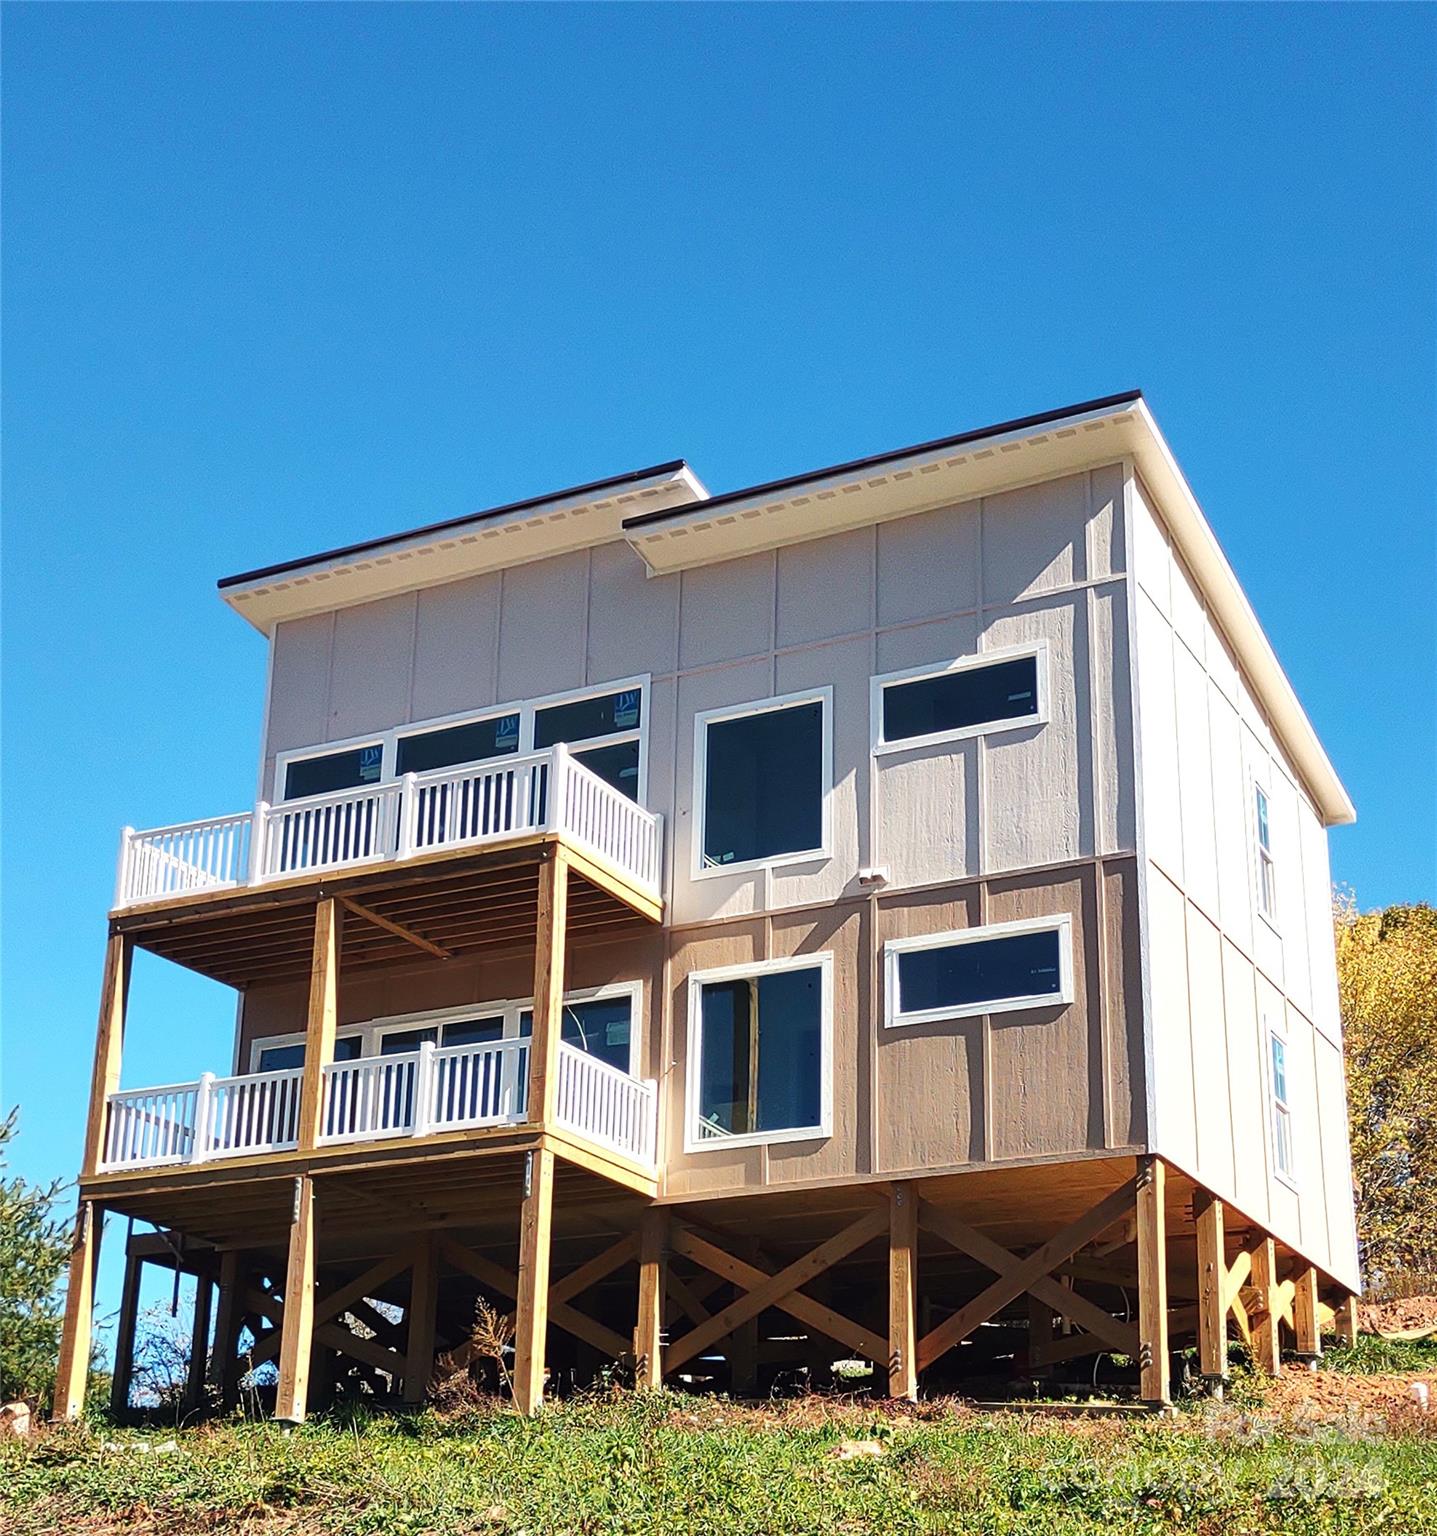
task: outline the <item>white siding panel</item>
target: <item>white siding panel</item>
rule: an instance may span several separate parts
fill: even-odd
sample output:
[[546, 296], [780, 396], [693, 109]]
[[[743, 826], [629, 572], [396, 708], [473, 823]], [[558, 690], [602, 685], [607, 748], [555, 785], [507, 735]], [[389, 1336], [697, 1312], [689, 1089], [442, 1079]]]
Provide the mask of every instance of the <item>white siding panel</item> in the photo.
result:
[[496, 658], [499, 617], [500, 579], [496, 572], [420, 591], [417, 596], [414, 672], [409, 718], [419, 720], [481, 709], [499, 701], [496, 689]]
[[1289, 1088], [1294, 1159], [1294, 1178], [1299, 1190], [1300, 1237], [1305, 1252], [1322, 1263], [1331, 1252], [1328, 1228], [1328, 1204], [1325, 1193], [1326, 1171], [1324, 1165], [1314, 1051], [1315, 1032], [1304, 1016], [1289, 1005], [1285, 1017], [1288, 1046]]
[[967, 614], [879, 633], [876, 642], [876, 672], [880, 674], [932, 664], [938, 664], [978, 654], [980, 623], [977, 614]]
[[871, 622], [871, 593], [875, 530], [861, 529], [828, 538], [785, 547], [777, 552], [777, 645], [784, 648], [869, 629]]
[[498, 693], [504, 701], [537, 697], [581, 687], [584, 681], [585, 639], [587, 625], [588, 553], [579, 552], [509, 569], [504, 572], [500, 635]]
[[328, 739], [337, 740], [403, 723], [408, 717], [417, 596], [411, 592], [334, 613], [334, 652], [330, 679]]
[[291, 620], [277, 626], [274, 636], [267, 739], [269, 753], [302, 748], [326, 739], [328, 685], [334, 617], [331, 613]]
[[1223, 991], [1221, 940], [1218, 929], [1190, 904], [1187, 913], [1187, 962], [1198, 1163], [1204, 1179], [1216, 1189], [1232, 1188], [1234, 1173], [1233, 1141]]
[[1147, 874], [1148, 888], [1155, 1115], [1154, 1149], [1186, 1169], [1199, 1169], [1196, 1125], [1185, 925], [1186, 902], [1180, 890], [1149, 863]]
[[893, 886], [930, 883], [977, 874], [978, 826], [978, 742], [972, 741], [883, 756], [876, 764], [879, 826], [873, 861], [888, 867]]
[[1252, 952], [1253, 890], [1251, 878], [1247, 802], [1249, 792], [1245, 783], [1239, 721], [1235, 707], [1219, 690], [1209, 687], [1209, 724], [1212, 752], [1212, 780], [1220, 917], [1224, 932], [1250, 956]]
[[1182, 843], [1177, 737], [1173, 675], [1173, 637], [1169, 625], [1144, 592], [1139, 594], [1137, 604], [1137, 667], [1142, 766], [1142, 805], [1148, 854], [1179, 886], [1183, 880]]
[[985, 604], [1013, 601], [1086, 578], [1087, 475], [1076, 475], [985, 498], [982, 503], [983, 599]]
[[1314, 1071], [1317, 1093], [1332, 1274], [1342, 1283], [1356, 1289], [1358, 1281], [1358, 1259], [1353, 1211], [1347, 1108], [1342, 1057], [1339, 1049], [1320, 1034], [1313, 1035]]
[[1222, 947], [1223, 992], [1226, 1015], [1227, 1058], [1234, 1150], [1234, 1184], [1231, 1192], [1238, 1207], [1255, 1220], [1266, 1223], [1270, 1220], [1266, 1126], [1266, 1090], [1256, 1008], [1256, 976], [1250, 960], [1226, 941]]
[[1336, 977], [1335, 941], [1332, 918], [1332, 890], [1326, 833], [1311, 805], [1301, 799], [1298, 808], [1298, 824], [1302, 851], [1311, 977], [1311, 1016], [1317, 1029], [1335, 1044], [1341, 1045], [1341, 1026]]
[[1191, 575], [1180, 558], [1173, 555], [1171, 575], [1172, 619], [1175, 632], [1185, 645], [1200, 659], [1204, 657], [1208, 626], [1203, 600]]
[[1121, 465], [1109, 465], [1092, 471], [1089, 478], [1089, 515], [1087, 569], [1090, 580], [1120, 574], [1125, 570], [1124, 472]]
[[673, 672], [677, 664], [677, 614], [680, 580], [678, 575], [647, 577], [642, 559], [624, 542], [594, 548], [590, 581], [587, 680], [601, 681], [647, 673], [657, 676]]
[[1151, 600], [1159, 612], [1167, 617], [1171, 610], [1171, 576], [1172, 562], [1166, 535], [1160, 522], [1152, 510], [1140, 482], [1135, 479], [1132, 484], [1133, 544], [1133, 573], [1140, 588]]
[[689, 570], [682, 574], [682, 626], [680, 640], [680, 663], [684, 668], [727, 661], [768, 651], [772, 648], [776, 562], [773, 553], [763, 553], [717, 565]]
[[881, 626], [967, 611], [977, 606], [979, 599], [979, 504], [974, 502], [881, 524], [877, 529], [877, 614]]
[[1184, 643], [1174, 645], [1175, 710], [1177, 737], [1177, 760], [1180, 779], [1179, 809], [1182, 837], [1182, 868], [1187, 893], [1214, 921], [1218, 914], [1218, 877], [1211, 751], [1208, 716], [1209, 685], [1204, 672]]
[[1089, 650], [1092, 661], [1093, 792], [1096, 803], [1097, 847], [1101, 853], [1134, 851], [1136, 844], [1136, 788], [1131, 681], [1126, 592], [1121, 586], [1092, 593]]

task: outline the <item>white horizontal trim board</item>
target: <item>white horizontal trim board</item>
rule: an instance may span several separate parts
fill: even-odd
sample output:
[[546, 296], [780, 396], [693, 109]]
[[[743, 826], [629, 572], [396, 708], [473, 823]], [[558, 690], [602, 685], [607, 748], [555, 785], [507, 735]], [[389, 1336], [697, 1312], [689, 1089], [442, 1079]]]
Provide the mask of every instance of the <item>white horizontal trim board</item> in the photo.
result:
[[[691, 972], [687, 979], [687, 1033], [685, 1087], [684, 1152], [693, 1153], [790, 1142], [822, 1140], [833, 1135], [833, 953], [825, 952], [726, 966]], [[820, 1117], [818, 1125], [765, 1132], [704, 1134], [699, 1123], [702, 1052], [702, 987], [711, 983], [759, 978], [778, 973], [814, 969], [820, 971]]]
[[[689, 873], [694, 880], [830, 859], [833, 854], [832, 802], [833, 786], [833, 729], [834, 693], [830, 685], [733, 705], [724, 705], [694, 714], [694, 744], [692, 842]], [[703, 861], [707, 827], [707, 726], [778, 711], [815, 702], [821, 704], [821, 841], [818, 847], [760, 858], [706, 866]]]
[[[887, 941], [884, 946], [885, 1003], [884, 1008], [884, 1027], [902, 1027], [985, 1015], [1071, 1005], [1074, 995], [1072, 947], [1072, 918], [1068, 913], [1051, 916], [1018, 920]], [[1044, 932], [1058, 934], [1059, 991], [911, 1011], [901, 1010], [899, 959], [906, 954]]]
[[[993, 649], [941, 663], [898, 670], [874, 676], [870, 686], [871, 739], [873, 753], [883, 755], [953, 741], [1044, 725], [1048, 722], [1050, 709], [1050, 647], [1045, 639], [1033, 643]], [[883, 728], [884, 693], [890, 687], [995, 665], [1032, 656], [1036, 661], [1037, 712], [1020, 717], [1007, 717], [917, 736], [885, 740]]]

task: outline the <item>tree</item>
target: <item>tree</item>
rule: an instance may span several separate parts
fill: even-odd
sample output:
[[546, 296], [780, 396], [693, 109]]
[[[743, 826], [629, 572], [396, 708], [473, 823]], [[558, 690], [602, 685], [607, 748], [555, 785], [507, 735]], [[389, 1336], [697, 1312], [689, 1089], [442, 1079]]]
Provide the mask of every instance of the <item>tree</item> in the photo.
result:
[[1339, 986], [1344, 1033], [1353, 1166], [1358, 1189], [1358, 1232], [1367, 1283], [1381, 1283], [1404, 1271], [1437, 1272], [1437, 911], [1425, 904], [1396, 906], [1362, 915], [1349, 894], [1338, 899], [1335, 911]]
[[63, 1186], [60, 1180], [43, 1187], [8, 1174], [8, 1148], [18, 1129], [18, 1108], [13, 1108], [0, 1125], [0, 1400], [23, 1399], [35, 1403], [48, 1400], [53, 1388], [61, 1325], [61, 1282], [69, 1257], [69, 1224], [54, 1213]]

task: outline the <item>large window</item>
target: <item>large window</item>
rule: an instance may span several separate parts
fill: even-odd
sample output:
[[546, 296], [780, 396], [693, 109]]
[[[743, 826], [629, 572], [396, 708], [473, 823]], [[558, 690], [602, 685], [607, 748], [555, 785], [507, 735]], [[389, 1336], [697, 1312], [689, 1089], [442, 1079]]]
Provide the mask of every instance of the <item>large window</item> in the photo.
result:
[[1253, 835], [1256, 863], [1256, 892], [1259, 912], [1269, 923], [1276, 924], [1278, 915], [1277, 904], [1276, 864], [1274, 859], [1269, 797], [1261, 785], [1253, 784]]
[[826, 955], [692, 973], [689, 978], [686, 1148], [691, 1151], [762, 1142], [826, 1137], [831, 1131], [832, 956]]
[[1272, 1127], [1272, 1147], [1274, 1171], [1289, 1184], [1295, 1180], [1295, 1164], [1286, 1057], [1287, 1045], [1285, 1038], [1276, 1028], [1269, 1026], [1268, 1030]]
[[[447, 1047], [525, 1038], [532, 1033], [532, 1005], [529, 998], [385, 1018], [345, 1027], [336, 1037], [336, 1061], [415, 1052], [425, 1043]], [[572, 993], [565, 999], [561, 1039], [627, 1073], [638, 1071], [638, 1022], [642, 985], [636, 982]], [[261, 1071], [303, 1065], [304, 1036], [294, 1034], [255, 1040], [250, 1049], [250, 1071]]]
[[831, 773], [829, 727], [830, 689], [810, 695], [793, 695], [742, 708], [707, 712], [696, 717], [696, 803], [700, 812], [696, 841], [695, 874], [820, 857], [828, 853], [828, 803]]
[[1071, 918], [1061, 915], [890, 941], [885, 946], [885, 1023], [889, 1026], [912, 1025], [979, 1015], [1066, 1004], [1072, 1002]]
[[408, 773], [421, 773], [546, 749], [560, 742], [569, 745], [576, 760], [640, 804], [645, 791], [643, 737], [647, 700], [647, 678], [635, 678], [594, 690], [504, 705], [480, 714], [409, 724], [374, 737], [280, 755], [276, 775], [276, 796], [289, 800], [392, 781]]
[[874, 677], [872, 704], [874, 750], [884, 752], [960, 739], [995, 730], [1042, 723], [1047, 719], [1047, 647], [1040, 645], [990, 652], [937, 665]]

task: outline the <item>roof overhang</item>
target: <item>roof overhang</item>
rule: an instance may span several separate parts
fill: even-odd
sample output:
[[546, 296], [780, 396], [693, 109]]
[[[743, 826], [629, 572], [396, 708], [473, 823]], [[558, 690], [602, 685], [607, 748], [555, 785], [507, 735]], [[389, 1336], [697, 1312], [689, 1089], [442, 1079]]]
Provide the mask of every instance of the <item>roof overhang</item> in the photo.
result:
[[897, 518], [1126, 459], [1136, 467], [1270, 719], [1328, 825], [1354, 822], [1356, 812], [1172, 453], [1140, 393], [1132, 393], [860, 461], [796, 479], [712, 498], [694, 507], [630, 516], [624, 531], [653, 573], [668, 573]]
[[280, 622], [528, 562], [623, 538], [622, 521], [628, 515], [666, 509], [707, 498], [708, 492], [685, 462], [674, 462], [400, 534], [225, 578], [218, 584], [224, 601], [259, 631], [269, 635]]

